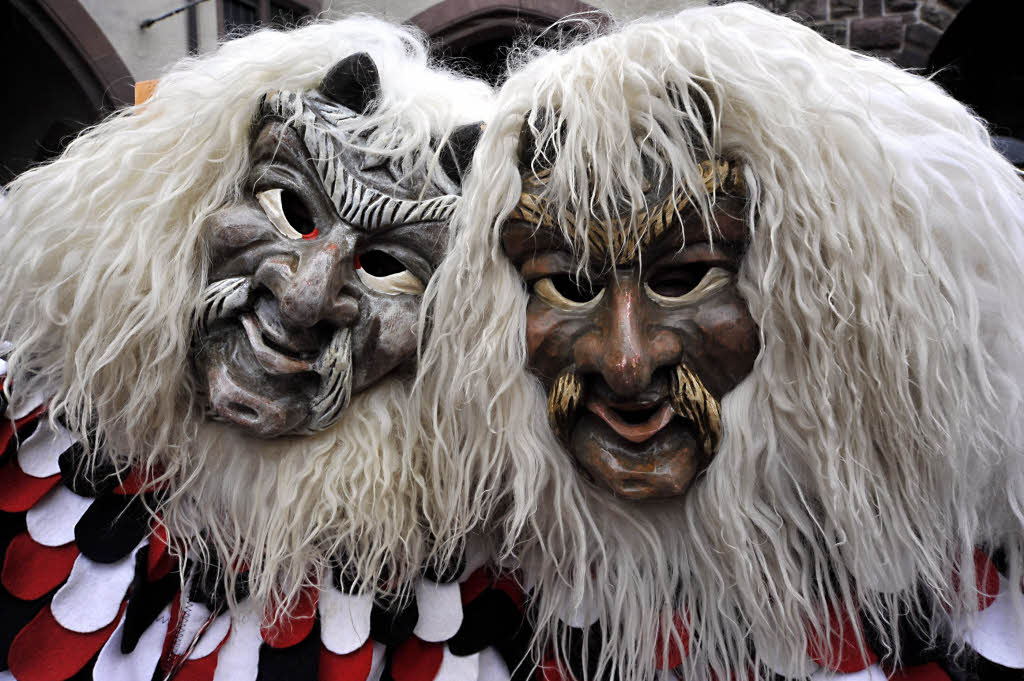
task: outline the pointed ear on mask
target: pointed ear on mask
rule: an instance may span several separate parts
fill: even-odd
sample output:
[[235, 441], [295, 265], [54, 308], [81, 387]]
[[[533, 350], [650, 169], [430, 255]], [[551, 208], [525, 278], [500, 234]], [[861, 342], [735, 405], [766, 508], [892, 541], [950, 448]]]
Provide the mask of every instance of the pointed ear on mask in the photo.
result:
[[467, 173], [471, 160], [484, 128], [483, 122], [476, 122], [457, 127], [451, 134], [446, 143], [439, 153], [439, 163], [448, 177], [461, 187]]
[[358, 114], [363, 115], [369, 111], [380, 93], [380, 79], [376, 65], [368, 53], [360, 52], [343, 58], [333, 66], [323, 79], [318, 90], [329, 99], [348, 108]]

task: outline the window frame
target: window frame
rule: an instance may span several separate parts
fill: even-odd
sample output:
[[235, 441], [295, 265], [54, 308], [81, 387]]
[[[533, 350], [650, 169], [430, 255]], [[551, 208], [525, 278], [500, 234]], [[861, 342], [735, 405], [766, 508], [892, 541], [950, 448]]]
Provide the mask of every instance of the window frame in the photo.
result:
[[[253, 0], [257, 13], [257, 21], [256, 26], [269, 26], [271, 17], [271, 4], [277, 4], [314, 16], [323, 9], [323, 0]], [[218, 37], [222, 39], [226, 37], [225, 22], [224, 0], [217, 0], [216, 5]]]

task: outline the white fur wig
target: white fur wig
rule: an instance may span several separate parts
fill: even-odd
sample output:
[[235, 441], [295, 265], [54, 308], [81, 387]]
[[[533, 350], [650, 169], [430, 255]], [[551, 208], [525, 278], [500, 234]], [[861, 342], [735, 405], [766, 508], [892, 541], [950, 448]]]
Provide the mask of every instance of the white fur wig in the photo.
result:
[[[1001, 547], [1010, 556], [1010, 584], [1020, 583], [1024, 532], [1024, 182], [993, 148], [983, 124], [931, 82], [827, 42], [804, 26], [745, 4], [687, 10], [672, 18], [629, 25], [582, 45], [538, 56], [507, 81], [476, 155], [459, 234], [427, 292], [433, 326], [423, 351], [418, 398], [435, 479], [460, 490], [435, 528], [481, 525], [504, 534], [506, 555], [517, 559], [536, 589], [540, 645], [559, 642], [556, 620], [602, 623], [601, 669], [627, 680], [652, 678], [657, 634], [678, 613], [687, 619], [691, 645], [684, 678], [729, 677], [761, 662], [800, 675], [809, 636], [825, 637], [830, 609], [861, 614], [882, 631], [883, 645], [899, 645], [888, 611], [909, 611], [925, 632], [977, 607], [974, 591], [953, 583], [974, 584], [973, 546]], [[722, 401], [723, 438], [714, 461], [684, 499], [636, 505], [586, 484], [548, 427], [542, 384], [526, 370], [526, 287], [501, 250], [500, 230], [522, 191], [518, 155], [524, 116], [540, 149], [553, 149], [545, 200], [575, 215], [562, 229], [606, 218], [621, 197], [641, 201], [644, 160], [686, 191], [709, 222], [713, 200], [697, 173], [699, 159], [724, 157], [741, 161], [749, 200], [750, 245], [738, 275], [739, 287], [760, 330], [761, 350], [750, 375]], [[923, 586], [929, 605], [917, 604], [914, 584]], [[578, 260], [591, 257], [582, 238]]]
[[316, 23], [288, 32], [265, 30], [228, 42], [208, 56], [183, 60], [162, 76], [151, 100], [119, 112], [77, 138], [61, 157], [14, 180], [0, 216], [0, 248], [7, 258], [0, 274], [0, 338], [13, 342], [6, 390], [16, 395], [41, 393], [50, 398], [50, 418], [61, 418], [77, 436], [102, 442], [99, 452], [121, 470], [140, 469], [164, 479], [173, 493], [161, 511], [172, 535], [185, 551], [215, 546], [222, 566], [248, 565], [253, 596], [288, 603], [343, 545], [362, 579], [374, 580], [385, 562], [399, 572], [420, 560], [419, 506], [429, 499], [410, 461], [401, 459], [396, 415], [406, 409], [408, 386], [391, 381], [360, 397], [337, 426], [314, 437], [255, 442], [205, 421], [190, 364], [195, 312], [207, 280], [203, 225], [212, 212], [252, 190], [242, 185], [249, 166], [250, 125], [261, 95], [274, 90], [300, 91], [316, 87], [331, 66], [353, 52], [368, 52], [381, 76], [381, 93], [371, 114], [351, 119], [376, 153], [411, 155], [419, 164], [436, 163], [435, 151], [455, 126], [487, 118], [493, 96], [487, 85], [428, 67], [426, 45], [415, 29], [397, 27], [366, 16], [330, 23]]

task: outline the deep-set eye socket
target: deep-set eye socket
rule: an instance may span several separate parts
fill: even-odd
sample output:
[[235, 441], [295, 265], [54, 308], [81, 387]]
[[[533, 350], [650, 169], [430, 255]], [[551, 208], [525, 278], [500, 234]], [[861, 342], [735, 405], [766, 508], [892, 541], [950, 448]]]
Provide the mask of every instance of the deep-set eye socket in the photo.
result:
[[389, 254], [379, 250], [370, 250], [356, 256], [355, 266], [358, 277], [368, 288], [387, 295], [397, 295], [402, 294], [421, 295], [424, 291], [424, 283], [410, 271], [400, 260]]
[[649, 298], [661, 305], [672, 307], [693, 303], [720, 289], [731, 281], [732, 273], [725, 269], [706, 263], [698, 262], [670, 268], [656, 272], [644, 284], [645, 291]]
[[534, 293], [543, 301], [557, 308], [568, 310], [584, 310], [591, 309], [597, 305], [603, 297], [604, 291], [602, 287], [593, 286], [590, 282], [578, 279], [568, 274], [562, 273], [547, 276], [536, 281], [533, 286]]
[[256, 193], [256, 198], [265, 214], [281, 235], [289, 239], [315, 239], [319, 234], [311, 213], [303, 200], [296, 194], [290, 190], [279, 188], [274, 188]]

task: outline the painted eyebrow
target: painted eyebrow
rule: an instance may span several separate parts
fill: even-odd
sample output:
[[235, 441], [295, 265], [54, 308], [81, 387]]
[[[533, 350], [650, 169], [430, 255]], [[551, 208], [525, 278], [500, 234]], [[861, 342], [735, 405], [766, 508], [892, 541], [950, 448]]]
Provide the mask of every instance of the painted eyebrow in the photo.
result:
[[[256, 125], [271, 118], [286, 121], [302, 140], [324, 187], [342, 220], [365, 231], [375, 231], [405, 224], [450, 220], [460, 197], [456, 195], [444, 195], [425, 200], [408, 200], [389, 196], [363, 183], [345, 167], [335, 149], [333, 138], [329, 131], [317, 123], [317, 115], [303, 101], [300, 95], [285, 90], [265, 94], [260, 103]], [[320, 112], [329, 123], [336, 123], [355, 115], [340, 110]]]

